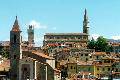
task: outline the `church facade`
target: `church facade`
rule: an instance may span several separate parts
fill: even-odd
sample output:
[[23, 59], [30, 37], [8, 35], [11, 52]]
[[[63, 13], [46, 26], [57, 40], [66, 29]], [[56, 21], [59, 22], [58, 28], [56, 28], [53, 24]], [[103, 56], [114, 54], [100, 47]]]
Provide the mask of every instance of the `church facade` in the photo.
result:
[[13, 26], [11, 31], [10, 32], [10, 80], [28, 80], [26, 79], [33, 80], [48, 80], [49, 77], [49, 80], [54, 80], [54, 76], [55, 62], [54, 58], [50, 57], [46, 55], [40, 50], [38, 51], [39, 50], [34, 50], [34, 46], [31, 44], [34, 44], [34, 32], [32, 26], [29, 26], [28, 33], [28, 41], [30, 45], [26, 48], [22, 48], [22, 40], [20, 26], [19, 26], [17, 17], [17, 15]]

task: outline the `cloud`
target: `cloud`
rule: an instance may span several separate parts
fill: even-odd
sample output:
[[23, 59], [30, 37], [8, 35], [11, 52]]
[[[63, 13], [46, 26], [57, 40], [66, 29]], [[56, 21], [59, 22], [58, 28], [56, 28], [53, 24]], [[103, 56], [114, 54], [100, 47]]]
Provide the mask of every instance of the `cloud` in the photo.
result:
[[98, 40], [96, 39], [101, 35], [97, 34], [92, 34], [90, 38], [92, 39], [93, 38], [94, 40]]
[[112, 39], [117, 40], [119, 40], [120, 38], [120, 36], [112, 36]]
[[35, 27], [33, 28], [40, 29], [46, 29], [48, 27], [45, 25], [41, 24], [41, 23], [34, 20], [33, 20], [31, 21], [30, 21], [29, 25], [33, 25]]

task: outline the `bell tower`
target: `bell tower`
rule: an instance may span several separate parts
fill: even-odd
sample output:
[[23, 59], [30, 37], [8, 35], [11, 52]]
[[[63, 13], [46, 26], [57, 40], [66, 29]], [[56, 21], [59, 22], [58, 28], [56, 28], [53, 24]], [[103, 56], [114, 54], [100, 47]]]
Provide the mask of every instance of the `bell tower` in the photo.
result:
[[27, 31], [28, 33], [28, 38], [29, 46], [33, 46], [34, 44], [34, 26], [30, 25], [29, 25], [29, 27]]
[[19, 80], [19, 61], [22, 57], [21, 46], [21, 32], [18, 22], [17, 17], [17, 15], [13, 26], [11, 31], [10, 32], [10, 80]]
[[84, 17], [83, 24], [83, 33], [89, 34], [89, 30], [88, 23], [89, 23], [87, 14], [87, 10], [85, 9]]

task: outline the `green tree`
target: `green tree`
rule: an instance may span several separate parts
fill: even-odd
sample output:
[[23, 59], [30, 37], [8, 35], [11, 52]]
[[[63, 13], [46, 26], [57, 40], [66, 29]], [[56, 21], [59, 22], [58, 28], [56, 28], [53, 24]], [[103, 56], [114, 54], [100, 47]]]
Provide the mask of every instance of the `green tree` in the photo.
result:
[[9, 58], [9, 52], [4, 49], [2, 49], [2, 56], [6, 58]]
[[99, 37], [98, 37], [96, 41], [93, 39], [92, 40], [88, 42], [88, 46], [86, 46], [90, 49], [95, 49], [95, 51], [99, 51], [102, 52], [100, 51], [107, 52], [112, 52], [113, 51], [113, 47], [108, 44], [107, 39], [101, 36]]
[[95, 49], [98, 51], [106, 51], [108, 46], [107, 40], [101, 36], [99, 37], [98, 37], [95, 45]]
[[113, 47], [110, 45], [108, 45], [106, 51], [107, 52], [113, 52]]
[[87, 48], [88, 47], [90, 49], [95, 49], [95, 46], [96, 42], [92, 37], [92, 40], [88, 42]]

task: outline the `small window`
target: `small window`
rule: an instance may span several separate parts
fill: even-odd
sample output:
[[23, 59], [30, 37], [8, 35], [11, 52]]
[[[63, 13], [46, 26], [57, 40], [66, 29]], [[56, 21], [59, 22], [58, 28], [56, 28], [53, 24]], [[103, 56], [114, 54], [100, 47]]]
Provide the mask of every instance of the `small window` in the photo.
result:
[[50, 39], [52, 39], [51, 35], [49, 38]]
[[67, 37], [64, 37], [64, 39], [67, 39]]
[[60, 37], [57, 37], [57, 39], [60, 39]]
[[86, 61], [88, 61], [88, 58], [86, 58]]
[[80, 39], [83, 37], [81, 36], [79, 37], [77, 38]]
[[95, 57], [98, 59], [98, 56]]
[[86, 39], [85, 35], [83, 38], [84, 39]]
[[80, 37], [77, 38], [80, 39]]
[[89, 57], [92, 58], [92, 56]]
[[116, 69], [115, 72], [118, 72], [118, 69]]
[[27, 71], [27, 68], [24, 68], [24, 71]]
[[34, 42], [34, 40], [31, 41]]
[[89, 67], [88, 70], [89, 71], [92, 69]]
[[99, 71], [99, 68], [96, 69]]
[[78, 57], [78, 54], [77, 55]]
[[80, 55], [83, 56], [83, 54]]
[[108, 71], [110, 71], [110, 68], [108, 68]]
[[85, 54], [85, 56], [88, 56], [88, 54]]
[[72, 44], [69, 44], [69, 47], [72, 47]]
[[75, 70], [75, 67], [74, 68]]
[[111, 69], [114, 70], [114, 68]]
[[69, 62], [69, 59], [68, 60]]
[[110, 63], [110, 60], [104, 60], [104, 63]]
[[74, 66], [71, 66], [71, 70], [73, 67]]
[[14, 59], [16, 59], [16, 55], [14, 55]]
[[112, 63], [115, 61], [111, 60], [111, 64]]
[[104, 71], [105, 71], [104, 67], [103, 70]]

